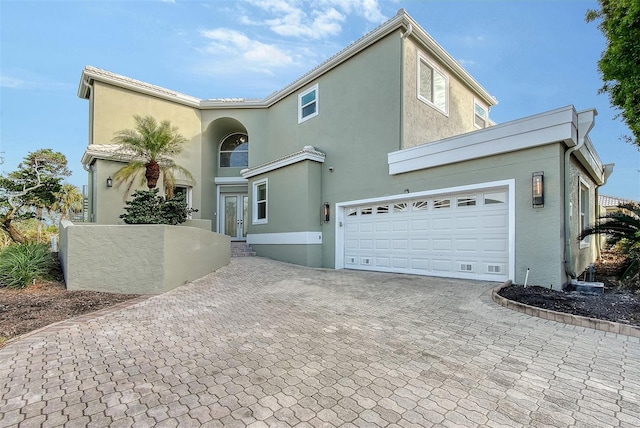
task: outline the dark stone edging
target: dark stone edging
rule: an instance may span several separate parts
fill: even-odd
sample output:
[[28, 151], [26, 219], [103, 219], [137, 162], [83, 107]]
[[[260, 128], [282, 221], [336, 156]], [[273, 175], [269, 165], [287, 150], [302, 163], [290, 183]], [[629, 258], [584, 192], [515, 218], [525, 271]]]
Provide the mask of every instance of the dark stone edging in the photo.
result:
[[498, 294], [501, 289], [513, 284], [510, 280], [496, 287], [491, 290], [491, 296], [494, 302], [513, 310], [544, 319], [582, 327], [590, 328], [602, 331], [625, 335], [640, 338], [640, 327], [626, 324], [571, 314], [544, 309], [510, 300]]

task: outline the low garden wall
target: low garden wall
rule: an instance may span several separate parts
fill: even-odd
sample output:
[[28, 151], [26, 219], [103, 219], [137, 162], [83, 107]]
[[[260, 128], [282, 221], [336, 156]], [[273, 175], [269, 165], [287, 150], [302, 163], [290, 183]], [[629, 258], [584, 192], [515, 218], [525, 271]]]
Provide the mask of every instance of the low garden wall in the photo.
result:
[[68, 290], [88, 290], [119, 293], [158, 294], [211, 273], [230, 262], [230, 237], [197, 227], [161, 225], [115, 225], [75, 224], [66, 220], [61, 223], [59, 255]]

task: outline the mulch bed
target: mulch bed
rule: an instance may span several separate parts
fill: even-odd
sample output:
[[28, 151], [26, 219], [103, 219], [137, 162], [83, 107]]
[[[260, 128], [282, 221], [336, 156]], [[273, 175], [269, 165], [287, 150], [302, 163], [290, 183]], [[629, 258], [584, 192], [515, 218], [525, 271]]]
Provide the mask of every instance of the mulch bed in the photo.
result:
[[586, 295], [574, 291], [568, 292], [552, 290], [542, 287], [534, 286], [524, 287], [520, 285], [511, 285], [500, 290], [498, 294], [508, 299], [540, 308], [594, 318], [640, 326], [640, 296], [634, 293], [614, 290], [607, 290], [604, 294], [594, 295]]
[[53, 323], [105, 308], [139, 296], [132, 294], [121, 294], [87, 291], [67, 291], [63, 282], [55, 281], [44, 281], [21, 290], [17, 289], [0, 288], [0, 347], [4, 341], [40, 328]]

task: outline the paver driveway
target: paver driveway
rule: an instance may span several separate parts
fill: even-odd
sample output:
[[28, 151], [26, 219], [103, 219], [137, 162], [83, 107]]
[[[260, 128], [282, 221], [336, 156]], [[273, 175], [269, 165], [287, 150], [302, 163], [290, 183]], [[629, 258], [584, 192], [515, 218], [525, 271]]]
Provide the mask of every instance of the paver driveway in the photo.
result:
[[373, 426], [640, 426], [640, 345], [638, 339], [532, 318], [492, 303], [488, 291], [494, 284], [391, 274], [310, 269], [259, 258], [236, 259], [218, 272], [167, 293], [93, 319], [67, 323], [37, 333], [0, 349], [0, 426], [198, 426]]

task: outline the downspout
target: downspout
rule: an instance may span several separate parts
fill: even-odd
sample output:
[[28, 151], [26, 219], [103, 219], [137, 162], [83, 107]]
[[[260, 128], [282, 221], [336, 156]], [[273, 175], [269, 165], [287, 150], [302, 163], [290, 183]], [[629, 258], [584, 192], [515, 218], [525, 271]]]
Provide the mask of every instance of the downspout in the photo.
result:
[[404, 141], [404, 112], [405, 104], [404, 100], [405, 94], [404, 95], [405, 77], [405, 48], [404, 41], [412, 34], [413, 28], [410, 22], [405, 32], [401, 34], [401, 49], [400, 72], [400, 110], [399, 117], [400, 121], [399, 126], [400, 139], [398, 148], [400, 151], [403, 147]]
[[565, 242], [564, 266], [566, 275], [572, 278], [578, 277], [573, 267], [571, 244], [571, 226], [570, 222], [571, 212], [571, 167], [570, 160], [573, 153], [581, 148], [584, 144], [588, 134], [594, 126], [597, 113], [595, 109], [582, 111], [577, 113], [577, 138], [578, 140], [577, 145], [565, 151], [564, 166], [564, 202], [565, 216], [564, 220]]

